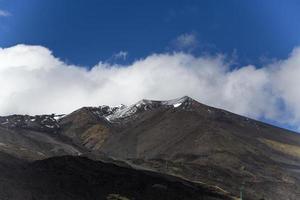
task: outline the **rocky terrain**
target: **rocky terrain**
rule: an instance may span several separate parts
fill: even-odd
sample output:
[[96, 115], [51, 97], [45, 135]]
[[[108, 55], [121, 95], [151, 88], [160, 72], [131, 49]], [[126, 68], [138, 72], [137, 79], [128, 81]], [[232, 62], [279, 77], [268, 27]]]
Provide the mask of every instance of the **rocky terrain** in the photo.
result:
[[[229, 112], [204, 105], [188, 97], [184, 97], [168, 101], [160, 101], [142, 100], [131, 106], [122, 105], [115, 107], [106, 106], [81, 108], [68, 115], [52, 115], [30, 116], [16, 115], [0, 117], [0, 150], [3, 154], [1, 158], [3, 170], [11, 165], [16, 166], [16, 172], [9, 172], [5, 180], [11, 180], [12, 185], [2, 186], [11, 190], [0, 190], [0, 197], [4, 197], [3, 192], [12, 191], [13, 185], [27, 191], [38, 199], [43, 199], [32, 192], [34, 187], [38, 191], [51, 192], [35, 185], [55, 185], [53, 191], [60, 191], [56, 188], [64, 188], [62, 193], [56, 195], [68, 195], [73, 193], [72, 189], [58, 186], [60, 181], [69, 184], [77, 183], [78, 177], [88, 177], [94, 171], [101, 176], [103, 166], [112, 163], [123, 170], [130, 170], [130, 173], [144, 173], [147, 181], [147, 187], [156, 183], [150, 181], [153, 175], [163, 179], [167, 176], [173, 178], [177, 184], [195, 184], [201, 189], [192, 190], [191, 194], [198, 194], [200, 199], [224, 199], [238, 197], [242, 191], [244, 199], [296, 200], [300, 198], [300, 138], [299, 134], [244, 117]], [[107, 198], [108, 193], [99, 192], [107, 196], [102, 196], [97, 193], [103, 186], [96, 180], [87, 178], [84, 182], [78, 182], [78, 187], [83, 183], [90, 188], [94, 188], [93, 184], [100, 184], [94, 191], [83, 189], [86, 193], [73, 198], [84, 199], [96, 199], [95, 194], [101, 199]], [[140, 194], [123, 192], [119, 194], [129, 199], [158, 199], [153, 196], [138, 196], [147, 193], [143, 190]], [[163, 199], [190, 199], [197, 199], [184, 192], [187, 187], [173, 197], [167, 192]], [[32, 184], [27, 188], [29, 178], [39, 170], [43, 171], [44, 183], [40, 184], [33, 179]], [[20, 182], [16, 183], [11, 174], [16, 174], [23, 170]], [[139, 180], [127, 183], [132, 185], [131, 191], [137, 190]], [[62, 168], [56, 166], [61, 162], [70, 167]], [[85, 161], [96, 168], [89, 169], [84, 164]], [[55, 164], [55, 170], [49, 169]], [[78, 166], [75, 171], [71, 166]], [[118, 175], [121, 182], [123, 175]], [[56, 199], [47, 195], [48, 199]], [[76, 156], [86, 156], [88, 159]], [[59, 157], [67, 155], [72, 157]], [[114, 187], [112, 182], [109, 187]], [[7, 164], [7, 160], [13, 160]], [[205, 195], [209, 193], [215, 195]], [[111, 192], [115, 191], [104, 189]]]
[[123, 166], [95, 161], [82, 157], [63, 156], [61, 157], [54, 157], [47, 159], [30, 163], [23, 161], [10, 160], [10, 162], [5, 164], [10, 167], [0, 165], [4, 169], [0, 175], [0, 194], [1, 200], [17, 199], [28, 200], [83, 200], [81, 199], [96, 200], [102, 199], [109, 200], [123, 200], [138, 199], [151, 200], [155, 199], [160, 200], [174, 199], [199, 200], [205, 199], [209, 200], [234, 199], [228, 195], [219, 193], [212, 188], [202, 186], [202, 185], [189, 182], [179, 178], [152, 172], [132, 169], [128, 166]]

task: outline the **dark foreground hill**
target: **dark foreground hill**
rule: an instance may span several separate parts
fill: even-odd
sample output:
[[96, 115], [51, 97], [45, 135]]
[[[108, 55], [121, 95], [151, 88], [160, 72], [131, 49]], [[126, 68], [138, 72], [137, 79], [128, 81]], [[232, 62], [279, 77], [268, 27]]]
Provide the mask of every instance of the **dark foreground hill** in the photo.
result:
[[128, 167], [123, 167], [112, 164], [95, 161], [82, 157], [63, 156], [65, 157], [55, 157], [40, 161], [36, 161], [31, 163], [19, 161], [16, 159], [5, 157], [11, 161], [6, 163], [5, 170], [1, 171], [0, 178], [0, 200], [7, 200], [80, 200], [155, 200], [211, 200], [234, 199], [227, 195], [217, 193], [213, 188], [206, 187], [178, 178], [147, 171], [135, 170]]
[[31, 161], [43, 159], [55, 156], [70, 155], [85, 155], [94, 160], [119, 161], [127, 163], [137, 170], [142, 169], [152, 170], [181, 177], [194, 182], [200, 182], [206, 185], [210, 185], [219, 191], [226, 191], [235, 196], [239, 196], [241, 190], [245, 199], [296, 200], [300, 199], [300, 135], [296, 133], [282, 129], [225, 111], [204, 105], [188, 97], [168, 101], [157, 101], [143, 100], [133, 105], [127, 107], [123, 105], [116, 107], [101, 106], [97, 107], [85, 107], [65, 116], [46, 115], [38, 116], [28, 116], [16, 115], [4, 117], [0, 117], [0, 151], [17, 158]]

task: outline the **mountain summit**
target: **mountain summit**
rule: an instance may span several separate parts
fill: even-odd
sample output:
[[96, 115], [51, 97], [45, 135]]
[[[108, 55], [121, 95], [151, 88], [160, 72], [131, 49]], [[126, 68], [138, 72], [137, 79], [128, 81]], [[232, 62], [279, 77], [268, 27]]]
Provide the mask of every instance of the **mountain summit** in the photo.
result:
[[[31, 162], [64, 155], [79, 156], [85, 156], [93, 160], [110, 162], [137, 170], [153, 171], [183, 178], [193, 184], [198, 184], [212, 192], [221, 195], [220, 199], [233, 198], [238, 196], [242, 192], [245, 199], [269, 199], [276, 200], [287, 199], [296, 200], [300, 198], [300, 173], [300, 138], [299, 134], [222, 110], [207, 106], [185, 96], [177, 99], [166, 101], [142, 100], [130, 106], [121, 105], [114, 107], [105, 106], [93, 107], [83, 107], [67, 115], [60, 116], [52, 115], [31, 116], [13, 115], [0, 118], [0, 150], [3, 154], [3, 159], [0, 159], [1, 166], [8, 166], [7, 162], [16, 163], [22, 161]], [[50, 164], [57, 161], [51, 159], [45, 163]], [[76, 165], [82, 163], [75, 161]]]
[[113, 122], [120, 120], [124, 120], [125, 118], [129, 118], [132, 116], [136, 115], [141, 112], [154, 109], [161, 108], [174, 108], [181, 107], [184, 109], [188, 109], [190, 105], [194, 102], [195, 103], [196, 101], [191, 98], [187, 96], [184, 96], [184, 97], [176, 99], [165, 101], [161, 101], [144, 99], [132, 105], [128, 106], [126, 106], [122, 104], [119, 106], [111, 107], [107, 106], [103, 106], [91, 108], [88, 108], [95, 114], [99, 116], [97, 117], [105, 117], [108, 121]]

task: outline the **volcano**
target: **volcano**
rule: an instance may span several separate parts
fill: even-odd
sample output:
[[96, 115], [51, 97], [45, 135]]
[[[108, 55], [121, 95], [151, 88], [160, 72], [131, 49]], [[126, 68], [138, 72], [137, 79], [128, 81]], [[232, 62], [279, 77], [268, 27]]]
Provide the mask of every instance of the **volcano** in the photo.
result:
[[[223, 110], [204, 105], [189, 97], [185, 97], [166, 101], [142, 100], [130, 106], [121, 105], [114, 107], [107, 106], [91, 107], [83, 107], [67, 115], [40, 115], [36, 116], [20, 115], [0, 116], [0, 167], [4, 173], [0, 176], [2, 180], [0, 184], [0, 199], [134, 199], [237, 199], [242, 194], [244, 199], [300, 200], [300, 134], [293, 132]], [[14, 191], [20, 191], [23, 197], [14, 195]], [[99, 177], [102, 182], [92, 176]]]

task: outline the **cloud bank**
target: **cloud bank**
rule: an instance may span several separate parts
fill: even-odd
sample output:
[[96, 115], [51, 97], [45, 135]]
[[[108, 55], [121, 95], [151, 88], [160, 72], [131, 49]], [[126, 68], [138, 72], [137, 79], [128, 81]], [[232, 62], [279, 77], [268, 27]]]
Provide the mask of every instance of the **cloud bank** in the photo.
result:
[[89, 70], [82, 67], [67, 64], [52, 55], [50, 50], [41, 46], [18, 45], [8, 48], [0, 48], [0, 115], [6, 115], [15, 113], [28, 114], [57, 113], [68, 113], [83, 106], [96, 106], [104, 104], [108, 105], [131, 104], [143, 98], [165, 100], [188, 95], [203, 103], [228, 110], [236, 113], [258, 119], [265, 118], [298, 127], [300, 120], [300, 49], [296, 47], [286, 60], [277, 61], [266, 66], [258, 68], [251, 65], [232, 70], [223, 55], [213, 56], [203, 56], [197, 57], [187, 53], [180, 52], [148, 55], [148, 57], [138, 60], [127, 66], [115, 65], [101, 62]]

